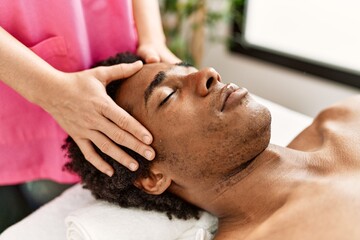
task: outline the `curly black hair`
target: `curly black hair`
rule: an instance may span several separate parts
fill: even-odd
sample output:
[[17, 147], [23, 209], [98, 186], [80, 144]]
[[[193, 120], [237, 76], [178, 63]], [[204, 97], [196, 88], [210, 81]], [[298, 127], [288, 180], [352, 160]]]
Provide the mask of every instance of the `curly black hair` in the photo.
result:
[[[149, 176], [149, 170], [153, 161], [148, 161], [140, 155], [124, 146], [119, 146], [139, 163], [139, 167], [137, 171], [133, 172], [129, 170], [110, 157], [103, 153], [94, 145], [93, 145], [99, 155], [114, 168], [114, 173], [112, 177], [109, 177], [98, 170], [89, 162], [85, 158], [81, 151], [72, 138], [68, 136], [63, 147], [66, 151], [70, 161], [65, 165], [65, 169], [79, 175], [83, 184], [84, 188], [89, 189], [96, 198], [105, 200], [111, 203], [115, 203], [122, 207], [128, 208], [130, 207], [139, 208], [145, 210], [153, 210], [166, 213], [170, 220], [174, 216], [181, 219], [199, 218], [199, 208], [187, 202], [175, 195], [167, 191], [160, 195], [151, 195], [134, 186], [134, 182], [136, 179]], [[139, 56], [129, 53], [120, 53], [99, 63], [94, 66], [109, 66], [121, 63], [132, 63], [138, 60], [142, 60]], [[107, 92], [112, 99], [115, 99], [117, 90], [121, 87], [121, 81], [115, 81], [107, 86]]]

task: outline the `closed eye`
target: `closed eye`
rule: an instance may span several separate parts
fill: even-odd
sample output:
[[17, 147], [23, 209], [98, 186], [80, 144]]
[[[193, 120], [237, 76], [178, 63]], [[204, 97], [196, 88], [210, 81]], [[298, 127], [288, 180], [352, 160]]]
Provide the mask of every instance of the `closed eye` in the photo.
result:
[[159, 107], [160, 107], [165, 104], [176, 91], [171, 92], [167, 97], [166, 95], [166, 98], [161, 101], [159, 105]]

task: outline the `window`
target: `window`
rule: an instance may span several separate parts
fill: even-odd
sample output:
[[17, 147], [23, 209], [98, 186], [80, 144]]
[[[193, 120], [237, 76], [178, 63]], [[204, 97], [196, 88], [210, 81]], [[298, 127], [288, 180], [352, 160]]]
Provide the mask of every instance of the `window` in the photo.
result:
[[248, 0], [246, 1], [236, 1], [235, 8], [236, 13], [233, 23], [233, 42], [230, 50], [289, 67], [360, 88], [360, 1], [356, 0]]

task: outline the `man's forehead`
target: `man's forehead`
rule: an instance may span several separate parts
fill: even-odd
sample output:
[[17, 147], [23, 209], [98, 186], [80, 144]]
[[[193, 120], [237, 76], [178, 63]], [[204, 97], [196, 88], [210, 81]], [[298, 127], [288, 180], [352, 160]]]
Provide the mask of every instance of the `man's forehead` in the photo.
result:
[[154, 63], [152, 64], [145, 64], [142, 69], [135, 74], [124, 81], [118, 93], [118, 97], [119, 103], [128, 102], [127, 100], [131, 100], [138, 99], [143, 95], [144, 91], [153, 79], [156, 74], [161, 71], [167, 71], [175, 66], [173, 64], [163, 63]]
[[141, 70], [130, 78], [134, 78], [137, 79], [141, 78], [141, 80], [147, 83], [149, 83], [158, 72], [163, 71], [165, 72], [169, 70], [174, 66], [173, 64], [163, 63], [154, 63], [150, 64], [145, 64]]
[[[175, 64], [163, 63], [153, 63], [151, 64], [145, 64], [141, 70], [131, 77], [128, 80], [139, 87], [146, 88], [147, 85], [151, 83], [151, 82], [154, 78], [159, 72], [163, 72], [167, 75], [185, 75], [190, 73], [189, 70], [192, 72], [198, 70], [193, 67], [186, 65], [181, 64], [179, 65]], [[144, 86], [139, 86], [142, 85]]]

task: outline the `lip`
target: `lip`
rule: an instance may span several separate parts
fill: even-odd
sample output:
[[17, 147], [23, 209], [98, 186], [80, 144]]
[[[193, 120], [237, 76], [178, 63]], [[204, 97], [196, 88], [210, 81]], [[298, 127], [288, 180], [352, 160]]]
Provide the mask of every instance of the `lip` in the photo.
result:
[[244, 97], [248, 94], [248, 90], [245, 88], [241, 88], [232, 83], [225, 85], [225, 86], [222, 91], [221, 98], [222, 99], [221, 112], [232, 109], [239, 105]]

